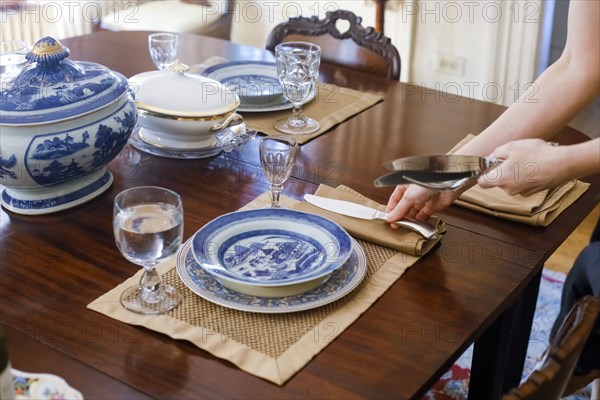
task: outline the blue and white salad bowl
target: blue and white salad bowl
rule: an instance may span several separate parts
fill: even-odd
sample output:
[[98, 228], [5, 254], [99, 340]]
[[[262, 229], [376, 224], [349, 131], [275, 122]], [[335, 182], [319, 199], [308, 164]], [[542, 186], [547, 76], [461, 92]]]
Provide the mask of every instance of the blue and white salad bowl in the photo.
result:
[[0, 182], [4, 187], [0, 203], [7, 209], [19, 214], [45, 214], [70, 208], [85, 202], [101, 194], [111, 185], [113, 178], [107, 167], [108, 163], [115, 158], [127, 143], [137, 119], [136, 106], [128, 91], [128, 82], [124, 76], [96, 63], [86, 62], [75, 62], [68, 60], [69, 50], [54, 38], [46, 37], [36, 43], [26, 57], [29, 62], [15, 77], [1, 79], [0, 103]]
[[293, 210], [268, 208], [235, 212], [223, 215], [205, 225], [193, 236], [192, 253], [199, 265], [230, 289], [253, 296], [274, 297], [295, 295], [312, 289], [324, 283], [334, 271], [345, 263], [352, 251], [352, 240], [348, 233], [336, 223], [326, 218], [316, 215]]

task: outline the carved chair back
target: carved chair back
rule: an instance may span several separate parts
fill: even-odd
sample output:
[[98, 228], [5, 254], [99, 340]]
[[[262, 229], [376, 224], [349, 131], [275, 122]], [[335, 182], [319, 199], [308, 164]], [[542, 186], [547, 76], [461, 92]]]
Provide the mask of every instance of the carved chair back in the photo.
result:
[[[320, 45], [322, 62], [346, 67], [363, 71], [396, 80], [400, 79], [400, 72], [401, 64], [399, 52], [388, 37], [370, 27], [362, 27], [362, 18], [347, 10], [328, 11], [324, 20], [319, 20], [317, 16], [309, 17], [295, 17], [276, 26], [271, 32], [267, 40], [266, 48], [273, 51], [276, 45], [283, 42], [296, 41], [308, 41]], [[338, 21], [347, 21], [348, 29], [341, 32], [338, 28]]]
[[541, 363], [518, 388], [513, 389], [501, 398], [503, 400], [557, 400], [561, 398], [575, 367], [580, 354], [592, 330], [600, 308], [599, 300], [592, 296], [585, 296], [576, 303], [566, 318], [548, 349], [545, 359]]

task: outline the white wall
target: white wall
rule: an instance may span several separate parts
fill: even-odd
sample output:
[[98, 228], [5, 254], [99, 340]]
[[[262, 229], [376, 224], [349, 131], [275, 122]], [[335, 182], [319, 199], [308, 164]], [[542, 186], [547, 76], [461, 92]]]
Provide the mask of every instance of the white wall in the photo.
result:
[[237, 43], [250, 45], [258, 47], [264, 47], [269, 33], [276, 25], [290, 18], [302, 15], [306, 17], [317, 16], [321, 19], [325, 17], [326, 12], [338, 9], [346, 9], [354, 12], [363, 18], [363, 26], [375, 26], [375, 6], [373, 0], [345, 0], [341, 1], [321, 0], [237, 0], [232, 30], [232, 36], [231, 40]]
[[[409, 11], [415, 15], [415, 40], [410, 81], [423, 86], [478, 99], [508, 105], [517, 100], [528, 84], [534, 80], [539, 32], [542, 15], [541, 2], [537, 1], [474, 1], [454, 2], [432, 1], [411, 2], [416, 9]], [[444, 70], [443, 65], [444, 58], [456, 63], [458, 67], [451, 70]]]

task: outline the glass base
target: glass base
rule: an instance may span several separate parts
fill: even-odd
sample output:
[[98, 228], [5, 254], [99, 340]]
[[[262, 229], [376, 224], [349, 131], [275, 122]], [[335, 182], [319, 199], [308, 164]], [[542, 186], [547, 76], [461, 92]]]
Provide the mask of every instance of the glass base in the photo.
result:
[[319, 122], [311, 118], [307, 117], [302, 117], [298, 119], [287, 118], [279, 120], [274, 123], [274, 128], [281, 132], [289, 134], [306, 134], [313, 133], [319, 130], [320, 126]]
[[162, 284], [161, 287], [162, 293], [157, 302], [147, 302], [142, 299], [142, 291], [139, 285], [130, 287], [121, 294], [120, 301], [124, 308], [140, 314], [149, 315], [163, 314], [177, 307], [181, 302], [183, 298], [182, 296], [173, 286]]

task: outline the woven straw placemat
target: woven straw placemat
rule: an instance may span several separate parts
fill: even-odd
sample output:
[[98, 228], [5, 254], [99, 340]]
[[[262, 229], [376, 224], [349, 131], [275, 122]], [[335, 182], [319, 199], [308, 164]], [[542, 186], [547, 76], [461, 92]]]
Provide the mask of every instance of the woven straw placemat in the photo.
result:
[[[170, 259], [157, 267], [165, 282], [176, 286], [184, 295], [183, 303], [179, 307], [164, 315], [154, 316], [144, 316], [127, 311], [119, 304], [119, 297], [124, 289], [138, 282], [142, 271], [89, 304], [88, 308], [129, 324], [139, 325], [166, 334], [175, 339], [185, 339], [216, 356], [230, 361], [243, 370], [281, 386], [339, 335], [377, 300], [418, 258], [364, 241], [359, 241], [365, 252], [367, 260], [367, 270], [365, 278], [353, 292], [334, 302], [315, 309], [291, 313], [275, 314], [250, 313], [226, 308], [208, 301], [196, 295], [181, 282], [175, 268], [175, 259]], [[268, 194], [263, 194], [244, 209], [257, 208], [269, 204]], [[296, 201], [284, 197], [281, 202], [291, 207]]]
[[[383, 96], [341, 87], [317, 81], [315, 98], [303, 106], [303, 114], [320, 122], [320, 129], [316, 132], [304, 135], [294, 135], [297, 140], [301, 145], [324, 133], [334, 126], [365, 110], [383, 100]], [[291, 115], [291, 109], [282, 111], [268, 112], [241, 112], [248, 127], [267, 135], [282, 134], [273, 127], [274, 122]], [[189, 71], [195, 74], [200, 74], [209, 67], [229, 60], [219, 57], [211, 57], [201, 64], [193, 65]]]
[[[360, 92], [352, 89], [340, 87], [336, 85], [318, 82], [316, 86], [317, 92], [314, 100], [304, 105], [302, 109], [303, 114], [316, 120], [320, 123], [320, 129], [314, 133], [294, 136], [301, 145], [327, 131], [334, 126], [369, 108], [383, 100], [383, 96], [365, 92]], [[273, 112], [259, 113], [242, 113], [244, 120], [248, 127], [268, 135], [282, 134], [272, 126], [276, 121], [291, 115], [291, 110]]]

